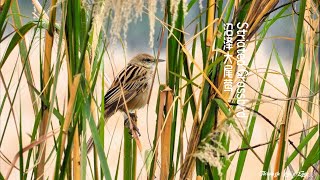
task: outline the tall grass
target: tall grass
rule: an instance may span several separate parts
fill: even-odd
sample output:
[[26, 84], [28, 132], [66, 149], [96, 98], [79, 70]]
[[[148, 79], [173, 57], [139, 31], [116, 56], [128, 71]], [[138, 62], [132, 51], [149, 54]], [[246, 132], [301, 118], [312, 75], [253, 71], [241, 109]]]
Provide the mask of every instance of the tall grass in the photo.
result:
[[[13, 179], [13, 172], [19, 172], [19, 179], [119, 179], [121, 171], [123, 179], [233, 179], [246, 179], [245, 174], [254, 173], [261, 179], [280, 179], [289, 174], [295, 179], [303, 179], [302, 173], [319, 180], [319, 39], [319, 2], [308, 0], [281, 2], [274, 0], [244, 1], [220, 1], [216, 0], [200, 1], [167, 0], [163, 2], [163, 17], [155, 17], [155, 6], [151, 1], [145, 2], [146, 6], [136, 7], [136, 11], [147, 13], [150, 20], [151, 30], [154, 19], [162, 25], [159, 44], [166, 44], [166, 81], [153, 91], [157, 93], [156, 114], [155, 131], [150, 134], [152, 145], [151, 149], [145, 150], [138, 136], [130, 137], [128, 129], [124, 129], [119, 154], [116, 162], [108, 161], [110, 152], [105, 150], [114, 144], [105, 144], [105, 137], [109, 135], [103, 128], [97, 128], [97, 123], [104, 127], [104, 109], [103, 100], [105, 83], [104, 74], [104, 63], [114, 36], [122, 33], [108, 31], [119, 29], [111, 24], [116, 22], [113, 18], [125, 15], [118, 21], [128, 20], [127, 14], [121, 11], [121, 7], [113, 6], [110, 1], [52, 1], [41, 4], [32, 0], [38, 12], [35, 20], [21, 21], [21, 7], [17, 0], [5, 0], [0, 6], [0, 43], [9, 42], [0, 56], [1, 100], [0, 104], [1, 130], [0, 135], [1, 163], [7, 164], [7, 170], [0, 173], [0, 179]], [[270, 54], [262, 60], [257, 58], [271, 28], [278, 22], [289, 17], [293, 18], [291, 22], [295, 32], [295, 37], [275, 37], [281, 39], [288, 39], [294, 42], [294, 46], [290, 72], [286, 72], [285, 61], [280, 55], [280, 51], [275, 44]], [[245, 47], [254, 49], [246, 53], [246, 62], [243, 66], [248, 73], [242, 80], [238, 71], [241, 67], [236, 62], [238, 48], [236, 42], [242, 38], [236, 35], [238, 28], [233, 29], [232, 42], [229, 52], [226, 51], [224, 31], [226, 22], [235, 26], [239, 23], [248, 23], [247, 31], [244, 37]], [[27, 120], [21, 110], [24, 108], [23, 98], [17, 99], [17, 95], [21, 90], [23, 75], [26, 79], [32, 104], [33, 119], [27, 122], [33, 124], [30, 135], [25, 133], [23, 125]], [[7, 158], [8, 150], [3, 148], [5, 140], [12, 131], [16, 131], [20, 148], [13, 159]], [[232, 55], [231, 70], [233, 90], [228, 92], [224, 84], [227, 52]], [[5, 68], [16, 47], [20, 51], [11, 74], [3, 74]], [[266, 127], [267, 137], [256, 145], [250, 141], [260, 134], [256, 129], [261, 121]], [[34, 49], [39, 53], [39, 67], [35, 70], [31, 68], [30, 52]], [[274, 113], [280, 118], [272, 120], [274, 114], [265, 114], [263, 108], [274, 108], [281, 106], [282, 111]], [[95, 144], [93, 153], [87, 153], [87, 144], [88, 134], [92, 135]], [[57, 91], [62, 83], [68, 95], [62, 103]], [[249, 95], [247, 103], [241, 105], [237, 90], [242, 95]], [[281, 88], [272, 81], [274, 77], [284, 82], [286, 89]], [[259, 163], [260, 171], [251, 171], [252, 165], [247, 162]], [[236, 113], [244, 109], [248, 117], [240, 119]], [[67, 70], [66, 83], [59, 79], [62, 75], [63, 68]], [[17, 124], [15, 130], [7, 128], [12, 120]], [[299, 123], [300, 128], [296, 131], [291, 128], [293, 123]], [[23, 140], [27, 135], [31, 138], [27, 145]], [[16, 85], [12, 83], [16, 73], [18, 77]], [[264, 63], [263, 68], [255, 68], [258, 63]], [[33, 70], [39, 72], [39, 78], [35, 78]], [[193, 15], [192, 10], [199, 10], [199, 14]], [[22, 69], [16, 68], [18, 63], [22, 64]], [[32, 37], [30, 41], [26, 40], [27, 35]], [[199, 3], [206, 6], [199, 9]], [[49, 7], [48, 12], [41, 7]], [[236, 87], [240, 83], [246, 87]], [[102, 87], [101, 92], [97, 92], [98, 87]], [[141, 168], [138, 161], [143, 161]], [[115, 172], [109, 170], [114, 166]], [[106, 16], [103, 22], [101, 16]], [[156, 56], [160, 55], [160, 48]], [[19, 104], [19, 113], [16, 108]], [[258, 147], [264, 147], [263, 151]]]

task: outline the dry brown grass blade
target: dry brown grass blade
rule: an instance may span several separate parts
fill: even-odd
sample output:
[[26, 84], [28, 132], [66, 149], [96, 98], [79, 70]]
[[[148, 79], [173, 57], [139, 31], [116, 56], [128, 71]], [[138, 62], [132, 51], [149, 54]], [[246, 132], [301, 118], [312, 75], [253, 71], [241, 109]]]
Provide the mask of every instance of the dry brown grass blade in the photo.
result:
[[[164, 118], [163, 113], [164, 115], [164, 109], [166, 98], [166, 93], [162, 91], [160, 91], [159, 96], [159, 105], [158, 118], [157, 123], [158, 121], [157, 128], [157, 133], [155, 138], [156, 142], [159, 142], [162, 126], [163, 122], [164, 122]], [[158, 146], [156, 146], [154, 152], [154, 160], [153, 169], [151, 169], [152, 173], [150, 174], [154, 175], [151, 177], [151, 180], [153, 180], [155, 177], [155, 171], [157, 166], [158, 150]]]
[[[281, 173], [281, 176], [283, 176], [283, 171], [284, 167], [283, 164], [280, 170], [280, 165], [283, 158], [282, 156], [285, 154], [288, 143], [288, 135], [290, 124], [290, 120], [292, 116], [296, 99], [298, 92], [300, 78], [296, 78], [291, 95], [293, 99], [288, 101], [286, 104], [286, 110], [283, 115], [282, 121], [280, 125], [280, 137], [278, 142], [278, 146], [275, 163], [274, 173]], [[301, 67], [296, 73], [296, 77], [300, 77], [300, 75], [303, 71], [304, 66], [306, 58], [301, 61], [300, 67]], [[272, 179], [277, 180], [279, 177], [276, 176]]]
[[249, 12], [246, 18], [246, 22], [249, 24], [248, 35], [248, 39], [250, 39], [258, 30], [264, 21], [267, 17], [266, 14], [267, 14], [274, 9], [277, 4], [278, 4], [279, 0], [258, 0], [260, 1], [255, 1], [251, 4]]
[[[188, 177], [192, 177], [193, 169], [195, 165], [194, 157], [192, 155], [196, 150], [199, 142], [200, 140], [200, 133], [201, 125], [198, 120], [199, 119], [198, 116], [195, 116], [191, 131], [192, 132], [190, 136], [189, 145], [188, 143], [187, 151], [184, 162], [181, 167], [180, 180], [188, 179], [186, 178]], [[196, 113], [194, 114], [198, 114], [199, 109], [197, 107]], [[190, 143], [191, 142], [193, 143]]]
[[171, 110], [170, 112], [170, 109], [173, 103], [173, 94], [171, 89], [166, 88], [162, 93], [166, 93], [166, 103], [165, 108], [166, 106], [166, 112], [168, 112], [166, 119], [167, 119], [162, 126], [163, 126], [163, 131], [161, 135], [161, 160], [160, 179], [162, 180], [166, 180], [169, 178], [170, 154], [171, 133], [171, 131], [173, 114]]
[[80, 170], [81, 169], [80, 164], [80, 145], [79, 140], [78, 125], [76, 125], [75, 132], [73, 139], [73, 179], [76, 180], [80, 180], [81, 175]]
[[[54, 33], [54, 25], [56, 17], [55, 18], [56, 12], [56, 0], [52, 0], [51, 5], [51, 9], [48, 29], [45, 34], [45, 46], [43, 74], [43, 81], [44, 87], [46, 87], [44, 90], [44, 96], [49, 98], [50, 86], [47, 86], [49, 82], [51, 65], [51, 59], [53, 42], [54, 38], [53, 39]], [[40, 155], [40, 162], [37, 169], [37, 179], [43, 180], [43, 177], [45, 162], [46, 142], [42, 143], [44, 144], [40, 144], [40, 149], [39, 147]], [[43, 137], [46, 136], [47, 129], [49, 121], [49, 110], [47, 107], [43, 107], [43, 114], [42, 119], [40, 124], [39, 137]]]
[[6, 155], [0, 150], [0, 159], [4, 161], [3, 162], [10, 166], [13, 165], [16, 170], [19, 170], [19, 168], [13, 164], [12, 163]]
[[206, 42], [206, 46], [210, 46], [209, 47], [213, 45], [213, 31], [214, 25], [212, 24], [211, 26], [210, 24], [212, 23], [214, 19], [215, 9], [215, 2], [216, 4], [215, 0], [208, 0], [208, 4], [209, 8], [207, 14], [208, 16], [207, 20], [207, 24], [210, 25], [209, 28], [208, 26], [207, 33]]
[[66, 140], [68, 133], [68, 131], [72, 118], [73, 109], [76, 95], [80, 79], [80, 75], [76, 75], [74, 79], [72, 87], [70, 90], [70, 98], [67, 107], [66, 115], [65, 120], [63, 125], [62, 134], [61, 144], [60, 155], [60, 160], [61, 158], [63, 153]]
[[[28, 151], [36, 146], [37, 146], [43, 142], [44, 142], [49, 138], [53, 136], [60, 131], [59, 130], [58, 128], [57, 130], [53, 131], [49, 133], [48, 133], [46, 137], [42, 137], [38, 139], [39, 140], [33, 142], [27, 146], [22, 149], [22, 154], [23, 153]], [[21, 151], [20, 153], [19, 151], [14, 157], [14, 159], [12, 161], [11, 167], [10, 167], [6, 176], [5, 175], [5, 179], [7, 179], [8, 180], [14, 167], [20, 156]], [[43, 174], [39, 175], [42, 176], [43, 176]]]
[[[38, 164], [37, 173], [37, 179], [43, 180], [42, 174], [44, 173], [45, 159], [46, 146], [46, 142], [45, 142], [41, 144], [40, 145], [39, 149], [40, 159], [40, 163]], [[48, 110], [45, 110], [43, 113], [42, 120], [41, 122], [39, 136], [40, 138], [45, 136], [46, 134], [45, 130], [46, 132], [48, 121]]]

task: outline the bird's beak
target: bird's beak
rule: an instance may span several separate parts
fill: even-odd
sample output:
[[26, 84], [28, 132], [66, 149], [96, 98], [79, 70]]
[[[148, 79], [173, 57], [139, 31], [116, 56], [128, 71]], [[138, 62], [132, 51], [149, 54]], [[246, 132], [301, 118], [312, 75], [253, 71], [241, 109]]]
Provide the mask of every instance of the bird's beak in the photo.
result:
[[166, 61], [162, 59], [158, 59], [158, 62], [164, 62]]

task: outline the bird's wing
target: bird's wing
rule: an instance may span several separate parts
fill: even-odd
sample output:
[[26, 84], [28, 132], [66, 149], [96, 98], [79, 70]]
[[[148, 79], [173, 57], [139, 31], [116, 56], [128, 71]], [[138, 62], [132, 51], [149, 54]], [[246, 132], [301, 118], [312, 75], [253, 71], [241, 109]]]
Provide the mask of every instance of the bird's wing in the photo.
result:
[[147, 72], [144, 68], [130, 64], [127, 68], [123, 69], [116, 78], [112, 84], [111, 88], [108, 90], [104, 98], [105, 108], [106, 110], [110, 111], [109, 113], [118, 109], [123, 106], [124, 103], [129, 101], [142, 91], [147, 87]]

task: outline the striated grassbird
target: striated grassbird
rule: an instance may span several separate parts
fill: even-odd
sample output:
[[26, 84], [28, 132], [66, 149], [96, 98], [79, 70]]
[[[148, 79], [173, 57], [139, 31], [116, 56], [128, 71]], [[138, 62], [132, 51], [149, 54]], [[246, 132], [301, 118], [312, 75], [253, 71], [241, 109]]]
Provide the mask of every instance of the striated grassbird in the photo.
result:
[[[130, 60], [128, 64], [116, 77], [113, 82], [111, 86], [106, 93], [104, 97], [104, 116], [105, 122], [113, 115], [118, 111], [122, 111], [125, 115], [129, 115], [131, 118], [126, 117], [125, 122], [125, 126], [130, 129], [130, 132], [135, 131], [140, 134], [138, 129], [134, 121], [131, 121], [132, 126], [130, 127], [129, 119], [136, 119], [134, 111], [141, 108], [145, 106], [148, 100], [149, 93], [152, 86], [152, 80], [155, 70], [157, 62], [162, 62], [165, 60], [157, 59], [152, 56], [147, 54], [139, 54]], [[88, 152], [92, 149], [93, 145], [93, 140], [91, 136], [87, 143], [88, 148]]]

